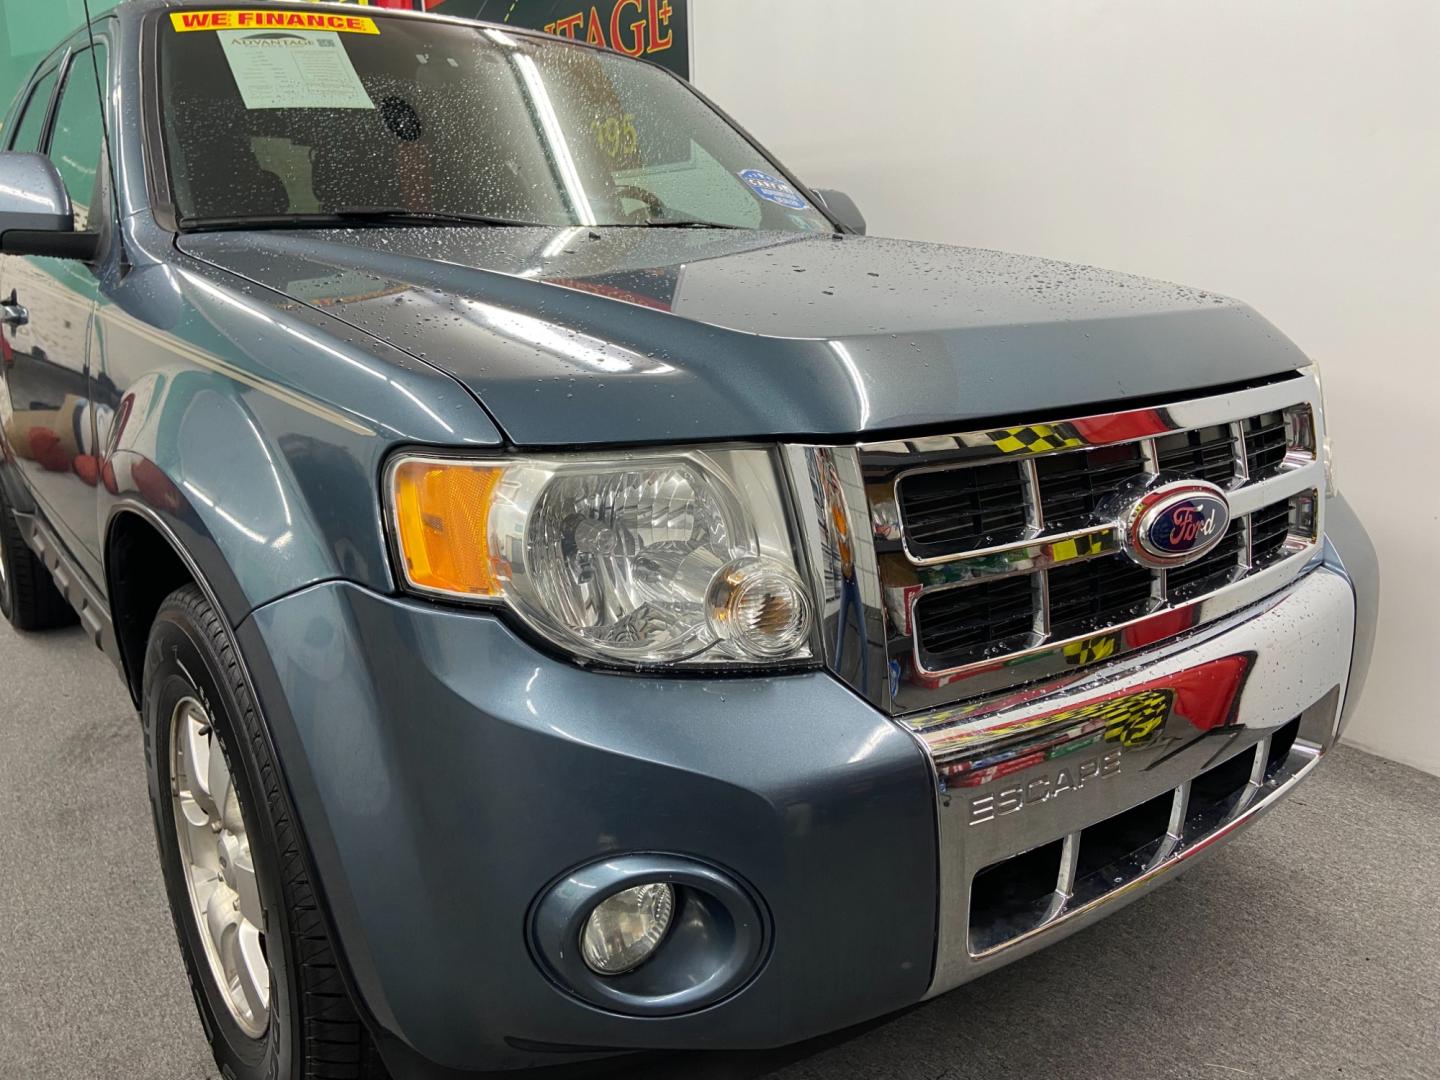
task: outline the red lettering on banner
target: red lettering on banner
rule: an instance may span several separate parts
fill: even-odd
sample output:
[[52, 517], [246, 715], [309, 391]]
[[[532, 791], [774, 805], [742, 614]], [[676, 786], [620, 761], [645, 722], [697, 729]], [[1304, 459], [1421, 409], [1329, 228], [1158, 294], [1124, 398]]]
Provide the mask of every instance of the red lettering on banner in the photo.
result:
[[[647, 51], [652, 52], [667, 50], [673, 45], [673, 33], [668, 27], [673, 12], [668, 0], [650, 0], [650, 44]], [[661, 22], [665, 24], [667, 29], [662, 38], [660, 27]]]
[[603, 48], [607, 45], [603, 32], [601, 20], [596, 7], [592, 6], [586, 38], [588, 44], [597, 45]]
[[627, 46], [623, 41], [621, 27], [621, 14], [626, 7], [633, 7], [644, 14], [644, 7], [641, 0], [618, 0], [612, 12], [611, 23], [611, 37], [610, 41], [612, 48], [628, 56], [637, 57], [641, 56], [645, 49], [645, 31], [646, 23], [644, 19], [635, 21], [629, 24], [633, 34], [632, 43]]
[[[598, 5], [592, 5], [587, 15], [583, 10], [542, 26], [545, 32], [613, 50], [632, 57], [666, 51], [674, 46], [674, 32], [670, 22], [675, 14], [670, 0], [616, 0], [611, 12], [608, 42]], [[628, 22], [629, 36], [625, 34], [627, 8], [640, 17]]]
[[556, 34], [572, 39], [576, 38], [576, 29], [583, 23], [584, 17], [583, 11], [559, 20], [554, 25]]

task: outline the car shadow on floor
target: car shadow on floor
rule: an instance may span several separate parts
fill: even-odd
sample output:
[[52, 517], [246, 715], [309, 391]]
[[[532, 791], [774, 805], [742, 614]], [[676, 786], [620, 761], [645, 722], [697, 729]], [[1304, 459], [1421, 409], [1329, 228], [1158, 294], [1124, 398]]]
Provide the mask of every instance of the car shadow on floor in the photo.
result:
[[843, 1045], [889, 1023], [919, 1007], [918, 1005], [837, 1032], [771, 1050], [745, 1051], [684, 1052], [629, 1054], [579, 1065], [540, 1070], [545, 1080], [674, 1080], [755, 1080]]

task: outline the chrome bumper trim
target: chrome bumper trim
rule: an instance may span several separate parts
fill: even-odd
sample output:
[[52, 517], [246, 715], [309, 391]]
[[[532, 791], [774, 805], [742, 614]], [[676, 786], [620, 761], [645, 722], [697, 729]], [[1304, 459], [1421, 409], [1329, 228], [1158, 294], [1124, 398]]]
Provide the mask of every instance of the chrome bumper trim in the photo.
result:
[[[1289, 792], [1333, 744], [1353, 645], [1355, 598], [1346, 579], [1321, 566], [1244, 616], [1218, 623], [1119, 671], [1092, 672], [1084, 683], [1034, 688], [1029, 701], [993, 718], [984, 740], [962, 742], [939, 752], [916, 733], [935, 761], [940, 864], [940, 918], [936, 964], [929, 995], [939, 994], [1084, 926], [1130, 900], [1228, 839]], [[996, 934], [971, 924], [976, 875], [1022, 855], [1055, 851], [1055, 884]], [[1153, 841], [1122, 859], [1097, 865], [1098, 840], [1087, 857], [1087, 843], [1142, 806], [1160, 815]], [[1212, 805], [1192, 798], [1192, 785], [1202, 776], [1206, 785], [1227, 766], [1244, 769], [1230, 801]], [[1150, 727], [1142, 711], [1165, 700], [1164, 722]], [[1272, 737], [1283, 734], [1271, 761]]]
[[[1064, 650], [1074, 642], [1062, 642], [1024, 653], [1037, 677], [1048, 674], [1056, 677], [980, 701], [895, 718], [918, 735], [930, 756], [938, 759], [1026, 732], [1036, 734], [1036, 719], [1051, 711], [1047, 705], [1061, 689], [1081, 693], [1091, 686], [1112, 685], [1173, 655], [1189, 652], [1196, 640], [1183, 632], [1192, 629], [1209, 637], [1251, 619], [1280, 602], [1303, 574], [1321, 565], [1318, 545], [1307, 559], [1285, 560], [1240, 582], [1245, 586], [1152, 614], [1086, 640], [1092, 643], [1110, 635], [1134, 634], [1136, 640], [1152, 642], [1148, 647], [1117, 645], [1113, 662], [1100, 669], [1070, 666]], [[1162, 634], [1150, 631], [1151, 625], [1168, 623]]]

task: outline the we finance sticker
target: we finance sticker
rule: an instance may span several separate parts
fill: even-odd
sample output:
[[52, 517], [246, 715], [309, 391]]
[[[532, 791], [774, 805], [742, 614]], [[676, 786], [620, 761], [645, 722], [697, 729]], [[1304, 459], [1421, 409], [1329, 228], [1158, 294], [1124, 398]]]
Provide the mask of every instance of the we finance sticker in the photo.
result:
[[808, 208], [808, 203], [793, 186], [784, 180], [758, 169], [746, 169], [737, 175], [759, 198], [792, 209], [801, 209]]
[[273, 30], [300, 30], [379, 34], [379, 30], [371, 17], [304, 11], [236, 9], [173, 12], [170, 16], [173, 28], [178, 32], [266, 29]]

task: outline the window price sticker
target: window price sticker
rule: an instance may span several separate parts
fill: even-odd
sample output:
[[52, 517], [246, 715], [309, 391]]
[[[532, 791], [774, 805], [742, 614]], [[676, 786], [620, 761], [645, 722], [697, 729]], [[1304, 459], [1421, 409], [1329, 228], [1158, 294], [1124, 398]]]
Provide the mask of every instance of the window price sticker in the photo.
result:
[[326, 31], [287, 31], [253, 30], [220, 32], [221, 45], [247, 110], [310, 108], [373, 109], [373, 105], [337, 33]]

